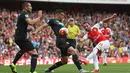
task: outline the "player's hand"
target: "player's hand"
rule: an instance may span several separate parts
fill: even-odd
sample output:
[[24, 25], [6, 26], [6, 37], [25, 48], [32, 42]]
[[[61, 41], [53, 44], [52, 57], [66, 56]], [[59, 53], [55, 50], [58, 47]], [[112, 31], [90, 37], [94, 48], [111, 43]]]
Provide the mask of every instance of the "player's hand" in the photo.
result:
[[113, 18], [117, 17], [117, 14], [115, 12], [112, 16]]
[[40, 17], [44, 16], [42, 14], [42, 10], [39, 10], [38, 13], [38, 17], [42, 18]]
[[76, 36], [80, 37], [81, 35], [81, 33], [77, 34]]

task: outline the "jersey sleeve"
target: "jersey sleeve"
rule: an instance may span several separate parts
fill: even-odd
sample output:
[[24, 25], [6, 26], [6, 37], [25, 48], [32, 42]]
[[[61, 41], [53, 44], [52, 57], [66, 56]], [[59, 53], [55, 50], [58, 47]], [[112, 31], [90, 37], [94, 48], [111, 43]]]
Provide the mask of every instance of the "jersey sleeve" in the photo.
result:
[[102, 31], [103, 29], [104, 28], [99, 29]]
[[45, 17], [44, 19], [47, 24], [49, 24], [50, 20], [49, 18]]
[[53, 26], [51, 25], [56, 23], [55, 22], [53, 19], [48, 20], [50, 19], [46, 20], [46, 22], [49, 26]]
[[80, 30], [78, 26], [77, 29], [77, 33], [80, 34]]
[[48, 25], [51, 23], [50, 20], [45, 20]]
[[103, 23], [101, 20], [100, 22], [95, 24], [92, 28], [98, 28], [99, 30], [100, 26], [100, 25], [104, 24]]
[[88, 33], [86, 33], [83, 37], [83, 39], [88, 39]]
[[25, 20], [29, 18], [30, 18], [28, 13], [23, 12], [22, 14], [21, 12], [21, 17]]

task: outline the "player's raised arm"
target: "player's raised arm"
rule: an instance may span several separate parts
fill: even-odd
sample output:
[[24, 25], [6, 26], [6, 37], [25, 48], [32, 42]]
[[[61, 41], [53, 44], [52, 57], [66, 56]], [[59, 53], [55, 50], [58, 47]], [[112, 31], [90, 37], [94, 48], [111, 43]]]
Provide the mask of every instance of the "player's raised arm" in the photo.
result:
[[113, 14], [113, 15], [109, 17], [104, 19], [98, 23], [97, 23], [91, 28], [95, 27], [99, 29], [101, 24], [105, 23], [111, 20], [117, 16], [117, 14]]
[[42, 11], [40, 11], [42, 10], [38, 11], [38, 17], [35, 19], [28, 18], [30, 17], [27, 15], [25, 15], [26, 19], [25, 19], [28, 24], [33, 24], [31, 25], [35, 24], [41, 19], [42, 15]]
[[104, 19], [101, 21], [104, 23], [109, 21], [117, 16], [118, 15], [114, 13], [112, 16]]

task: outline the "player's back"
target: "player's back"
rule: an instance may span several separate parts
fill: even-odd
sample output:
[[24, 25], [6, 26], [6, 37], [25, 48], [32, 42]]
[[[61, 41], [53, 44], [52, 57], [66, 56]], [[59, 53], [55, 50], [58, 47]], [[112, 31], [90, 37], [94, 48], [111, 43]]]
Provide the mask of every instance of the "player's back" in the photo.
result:
[[27, 28], [28, 24], [25, 19], [29, 17], [27, 13], [24, 11], [23, 10], [19, 16], [18, 15], [17, 27], [15, 35], [16, 40], [17, 39], [25, 39], [27, 36]]

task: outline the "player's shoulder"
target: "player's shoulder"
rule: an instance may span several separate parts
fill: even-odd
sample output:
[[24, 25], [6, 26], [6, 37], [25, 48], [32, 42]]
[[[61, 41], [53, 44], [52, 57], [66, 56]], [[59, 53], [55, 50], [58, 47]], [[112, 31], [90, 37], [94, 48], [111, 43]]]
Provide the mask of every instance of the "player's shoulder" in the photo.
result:
[[75, 24], [74, 25], [75, 27], [79, 27]]
[[109, 29], [111, 28], [106, 28]]
[[57, 20], [53, 18], [49, 19], [51, 21]]
[[104, 30], [104, 28], [99, 29], [102, 30]]
[[79, 28], [75, 23], [74, 26], [75, 28]]
[[112, 30], [109, 28], [107, 28], [107, 30]]
[[29, 18], [29, 14], [27, 12], [23, 11], [22, 11], [18, 17], [19, 18]]
[[23, 11], [19, 14], [22, 15], [28, 15], [28, 13], [24, 11]]
[[46, 21], [49, 25], [49, 23], [53, 23], [54, 21], [54, 19], [49, 19]]
[[99, 23], [94, 24], [92, 28], [98, 28], [99, 29], [100, 28], [100, 24], [102, 24], [101, 20]]
[[100, 30], [96, 27], [92, 27], [91, 30]]
[[99, 29], [95, 27], [94, 26], [91, 30], [91, 32], [95, 32], [99, 31]]
[[47, 20], [47, 23], [50, 25], [52, 25], [60, 23], [60, 21], [56, 19], [51, 19]]

